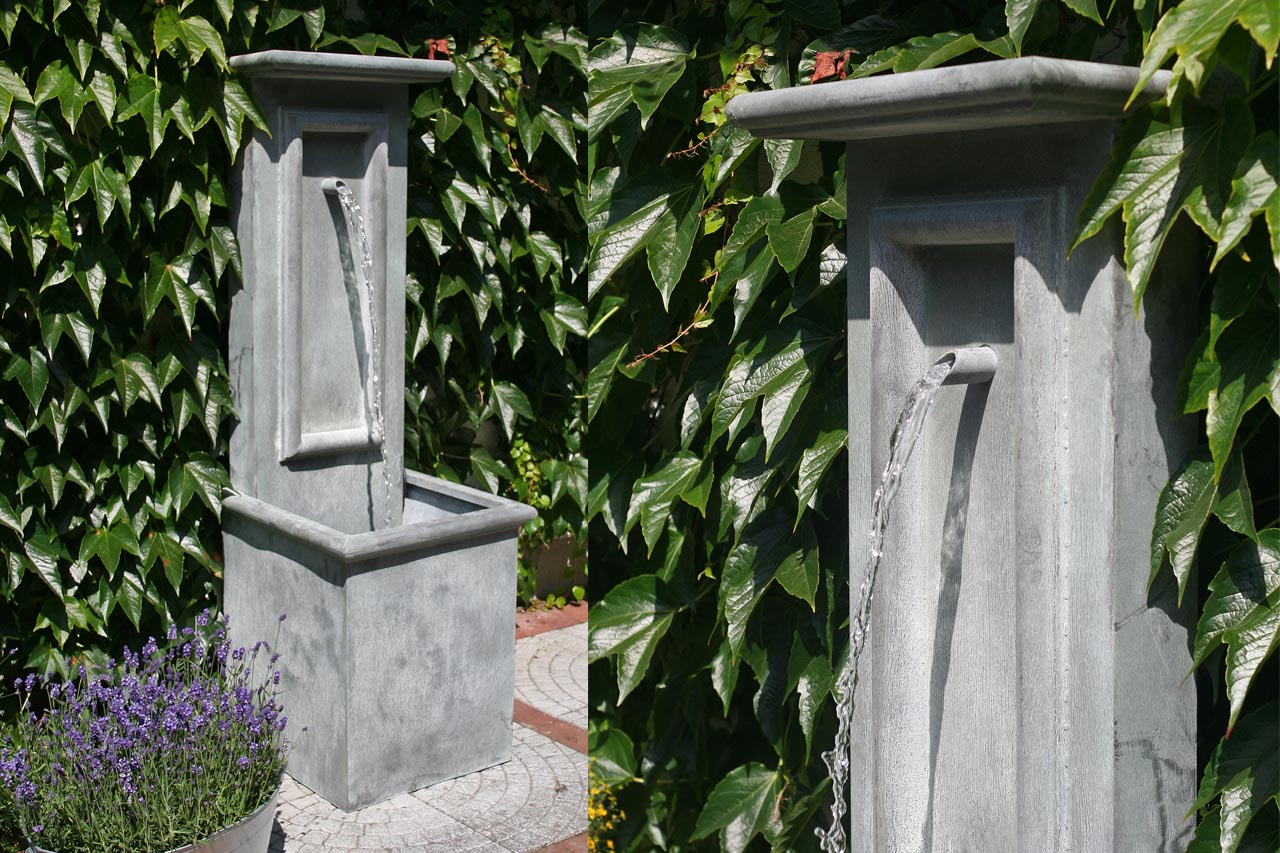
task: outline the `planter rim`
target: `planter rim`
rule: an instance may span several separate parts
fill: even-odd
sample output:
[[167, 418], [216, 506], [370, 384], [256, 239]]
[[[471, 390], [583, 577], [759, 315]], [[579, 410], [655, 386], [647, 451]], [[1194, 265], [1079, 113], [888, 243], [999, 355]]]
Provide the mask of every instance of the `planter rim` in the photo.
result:
[[536, 517], [537, 511], [529, 506], [415, 471], [405, 470], [405, 481], [407, 485], [438, 493], [477, 505], [478, 509], [448, 518], [406, 524], [362, 533], [348, 534], [259, 499], [225, 487], [223, 493], [223, 511], [253, 524], [263, 526], [316, 549], [346, 564], [418, 552], [497, 534], [514, 534], [520, 526]]
[[[224, 833], [250, 823], [262, 815], [268, 809], [274, 813], [276, 805], [282, 787], [283, 776], [271, 794], [265, 802], [246, 816], [235, 822], [218, 830], [212, 835], [199, 841], [166, 851], [163, 853], [195, 853]], [[29, 842], [26, 853], [56, 853]]]
[[236, 55], [229, 58], [229, 64], [239, 75], [261, 79], [291, 79], [403, 84], [434, 82], [448, 78], [454, 71], [453, 63], [448, 61], [399, 57], [371, 56], [287, 50], [267, 50], [253, 53]]
[[[907, 72], [745, 94], [730, 100], [725, 113], [732, 124], [758, 137], [848, 140], [898, 137], [996, 128], [1121, 118], [1140, 73], [1136, 67], [1034, 56]], [[1171, 73], [1162, 70], [1153, 75], [1133, 100], [1134, 105], [1144, 104], [1163, 96]]]

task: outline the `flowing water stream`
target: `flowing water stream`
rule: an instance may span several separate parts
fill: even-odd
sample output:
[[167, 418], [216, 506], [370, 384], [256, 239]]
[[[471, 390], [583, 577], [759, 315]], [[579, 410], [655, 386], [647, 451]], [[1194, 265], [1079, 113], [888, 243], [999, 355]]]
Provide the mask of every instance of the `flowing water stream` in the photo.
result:
[[375, 302], [373, 282], [373, 261], [361, 210], [350, 188], [342, 181], [334, 180], [333, 184], [345, 217], [349, 234], [355, 238], [360, 254], [361, 277], [364, 291], [364, 308], [368, 323], [370, 336], [365, 372], [369, 383], [366, 389], [367, 404], [371, 410], [372, 426], [371, 433], [379, 443], [382, 460], [382, 476], [384, 488], [384, 528], [392, 525], [392, 504], [393, 484], [386, 456], [386, 434], [379, 366], [381, 350], [379, 339], [379, 320]]
[[854, 709], [854, 697], [858, 680], [858, 663], [864, 648], [869, 626], [874, 584], [882, 553], [884, 534], [890, 518], [890, 509], [913, 449], [923, 429], [926, 417], [935, 395], [954, 366], [954, 359], [944, 358], [930, 368], [908, 394], [890, 438], [889, 457], [873, 499], [866, 560], [857, 607], [852, 613], [848, 664], [843, 668], [836, 686], [838, 727], [836, 739], [831, 749], [821, 754], [831, 773], [833, 795], [831, 828], [815, 830], [824, 853], [846, 853], [847, 841], [843, 821], [847, 808], [846, 788], [849, 775], [851, 736], [850, 727]]

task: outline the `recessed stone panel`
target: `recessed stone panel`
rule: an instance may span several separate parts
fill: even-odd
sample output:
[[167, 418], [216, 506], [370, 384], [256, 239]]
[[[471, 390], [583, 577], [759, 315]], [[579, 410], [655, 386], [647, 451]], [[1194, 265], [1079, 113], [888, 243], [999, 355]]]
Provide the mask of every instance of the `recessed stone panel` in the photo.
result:
[[281, 442], [281, 461], [376, 449], [383, 438], [373, 408], [374, 379], [383, 385], [385, 331], [382, 326], [385, 265], [382, 252], [372, 251], [373, 276], [365, 282], [360, 239], [350, 229], [337, 197], [321, 190], [325, 179], [341, 179], [351, 190], [362, 211], [368, 244], [374, 247], [385, 232], [385, 209], [372, 200], [386, 197], [386, 122], [385, 115], [294, 110], [286, 112], [287, 145], [283, 162], [282, 275], [284, 281], [281, 346], [283, 411]]

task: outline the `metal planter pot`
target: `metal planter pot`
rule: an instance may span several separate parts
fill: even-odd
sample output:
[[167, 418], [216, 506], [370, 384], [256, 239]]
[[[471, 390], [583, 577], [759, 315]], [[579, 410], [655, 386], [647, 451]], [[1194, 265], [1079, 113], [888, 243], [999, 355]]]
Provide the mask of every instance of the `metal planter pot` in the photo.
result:
[[[269, 847], [279, 793], [279, 787], [270, 798], [260, 807], [238, 822], [216, 832], [206, 839], [165, 852], [170, 853], [267, 853]], [[27, 853], [55, 853], [31, 844], [27, 849]]]

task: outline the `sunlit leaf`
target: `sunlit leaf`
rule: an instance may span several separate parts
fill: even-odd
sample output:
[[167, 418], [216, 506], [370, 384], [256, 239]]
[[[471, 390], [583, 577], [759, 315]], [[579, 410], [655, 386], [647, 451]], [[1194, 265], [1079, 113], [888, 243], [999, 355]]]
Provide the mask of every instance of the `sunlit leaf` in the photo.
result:
[[590, 115], [602, 109], [611, 116], [600, 124], [593, 120], [589, 138], [594, 138], [607, 122], [632, 102], [639, 107], [643, 124], [647, 122], [672, 86], [684, 72], [685, 63], [693, 55], [683, 36], [675, 30], [649, 24], [637, 24], [623, 28], [591, 50], [588, 59], [588, 110]]
[[1214, 476], [1214, 464], [1207, 448], [1201, 446], [1189, 456], [1161, 492], [1157, 505], [1151, 543], [1151, 567], [1148, 587], [1153, 584], [1167, 556], [1178, 585], [1180, 603], [1204, 526], [1212, 509], [1216, 492]]
[[618, 676], [618, 704], [622, 702], [644, 677], [657, 645], [669, 628], [675, 612], [673, 605], [665, 598], [661, 581], [653, 575], [641, 575], [626, 580], [613, 587], [593, 608], [588, 641], [588, 661], [593, 662], [608, 657], [615, 658]]
[[719, 831], [722, 849], [728, 853], [742, 853], [753, 838], [765, 832], [777, 821], [776, 806], [782, 783], [777, 772], [757, 763], [749, 763], [730, 771], [712, 790], [700, 812], [691, 839], [698, 840]]

